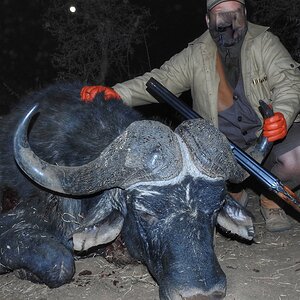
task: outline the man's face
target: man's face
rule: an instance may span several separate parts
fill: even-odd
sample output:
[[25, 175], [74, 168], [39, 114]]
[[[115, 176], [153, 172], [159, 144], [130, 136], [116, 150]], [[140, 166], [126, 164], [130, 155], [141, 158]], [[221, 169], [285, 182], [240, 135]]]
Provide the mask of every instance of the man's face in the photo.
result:
[[234, 1], [226, 1], [215, 6], [208, 14], [206, 19], [208, 27], [212, 37], [216, 43], [218, 47], [229, 47], [233, 46], [239, 42], [243, 39], [246, 33], [247, 29], [247, 22], [245, 10], [244, 6], [238, 2]]

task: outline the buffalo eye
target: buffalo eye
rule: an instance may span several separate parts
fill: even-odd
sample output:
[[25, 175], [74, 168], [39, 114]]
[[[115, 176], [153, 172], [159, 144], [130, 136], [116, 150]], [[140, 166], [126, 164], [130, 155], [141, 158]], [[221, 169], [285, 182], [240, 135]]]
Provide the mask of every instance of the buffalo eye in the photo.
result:
[[158, 222], [158, 218], [152, 213], [145, 211], [139, 211], [138, 213], [140, 218], [144, 221], [150, 226], [156, 224]]

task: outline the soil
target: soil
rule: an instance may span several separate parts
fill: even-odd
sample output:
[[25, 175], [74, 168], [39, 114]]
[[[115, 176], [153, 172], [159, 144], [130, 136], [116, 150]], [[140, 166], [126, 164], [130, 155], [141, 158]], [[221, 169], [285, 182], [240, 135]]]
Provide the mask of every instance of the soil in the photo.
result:
[[[228, 283], [226, 300], [238, 300], [261, 299], [272, 300], [276, 299], [289, 300], [295, 300], [300, 299], [300, 220], [292, 219], [293, 228], [283, 233], [270, 233], [265, 230], [264, 223], [259, 211], [258, 195], [251, 193], [248, 208], [255, 216], [256, 237], [255, 243], [248, 245], [225, 237], [217, 232], [216, 239], [216, 253], [222, 267], [227, 276]], [[13, 300], [35, 299], [44, 300], [62, 299], [67, 300], [87, 299], [92, 300], [159, 300], [157, 285], [149, 274], [145, 266], [140, 264], [116, 265], [99, 256], [76, 260], [76, 273], [72, 282], [56, 289], [51, 289], [44, 285], [32, 283], [18, 278], [12, 273], [0, 276], [0, 299]]]

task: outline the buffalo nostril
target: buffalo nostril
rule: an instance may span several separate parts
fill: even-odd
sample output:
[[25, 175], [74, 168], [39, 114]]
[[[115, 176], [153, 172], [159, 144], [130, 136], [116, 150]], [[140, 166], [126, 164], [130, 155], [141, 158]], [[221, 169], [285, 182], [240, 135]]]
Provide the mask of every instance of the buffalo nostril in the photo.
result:
[[219, 300], [224, 299], [226, 294], [225, 293], [220, 291], [217, 291], [215, 292], [209, 296], [209, 299], [212, 300]]
[[210, 299], [209, 296], [203, 295], [193, 295], [195, 296], [188, 297], [184, 297], [183, 300], [208, 300]]
[[189, 297], [184, 297], [181, 299], [186, 300], [220, 300], [225, 298], [225, 293], [223, 292], [214, 292], [213, 294], [209, 295], [199, 295], [201, 294], [191, 296]]

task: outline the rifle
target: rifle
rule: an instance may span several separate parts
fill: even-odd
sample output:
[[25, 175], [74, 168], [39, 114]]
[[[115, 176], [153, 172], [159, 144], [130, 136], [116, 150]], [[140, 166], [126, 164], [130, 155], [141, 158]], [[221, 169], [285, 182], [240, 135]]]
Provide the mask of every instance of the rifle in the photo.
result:
[[[257, 140], [255, 147], [249, 153], [251, 157], [259, 163], [261, 163], [270, 151], [273, 145], [273, 142], [268, 142], [267, 138], [263, 136], [263, 132], [261, 134]], [[260, 105], [259, 109], [264, 119], [274, 116], [274, 114], [273, 109], [266, 104], [263, 100], [259, 100]]]
[[[276, 177], [271, 173], [265, 169], [256, 161], [249, 155], [232, 142], [229, 139], [229, 143], [234, 156], [239, 164], [250, 174], [254, 176], [270, 190], [279, 196], [283, 200], [290, 205], [296, 210], [300, 213], [300, 200], [295, 193], [286, 186]], [[166, 103], [172, 107], [178, 112], [186, 119], [190, 119], [203, 118], [183, 102], [156, 80], [154, 78], [150, 78], [146, 84], [146, 89], [158, 102], [162, 103]], [[261, 151], [265, 153], [265, 149]]]

